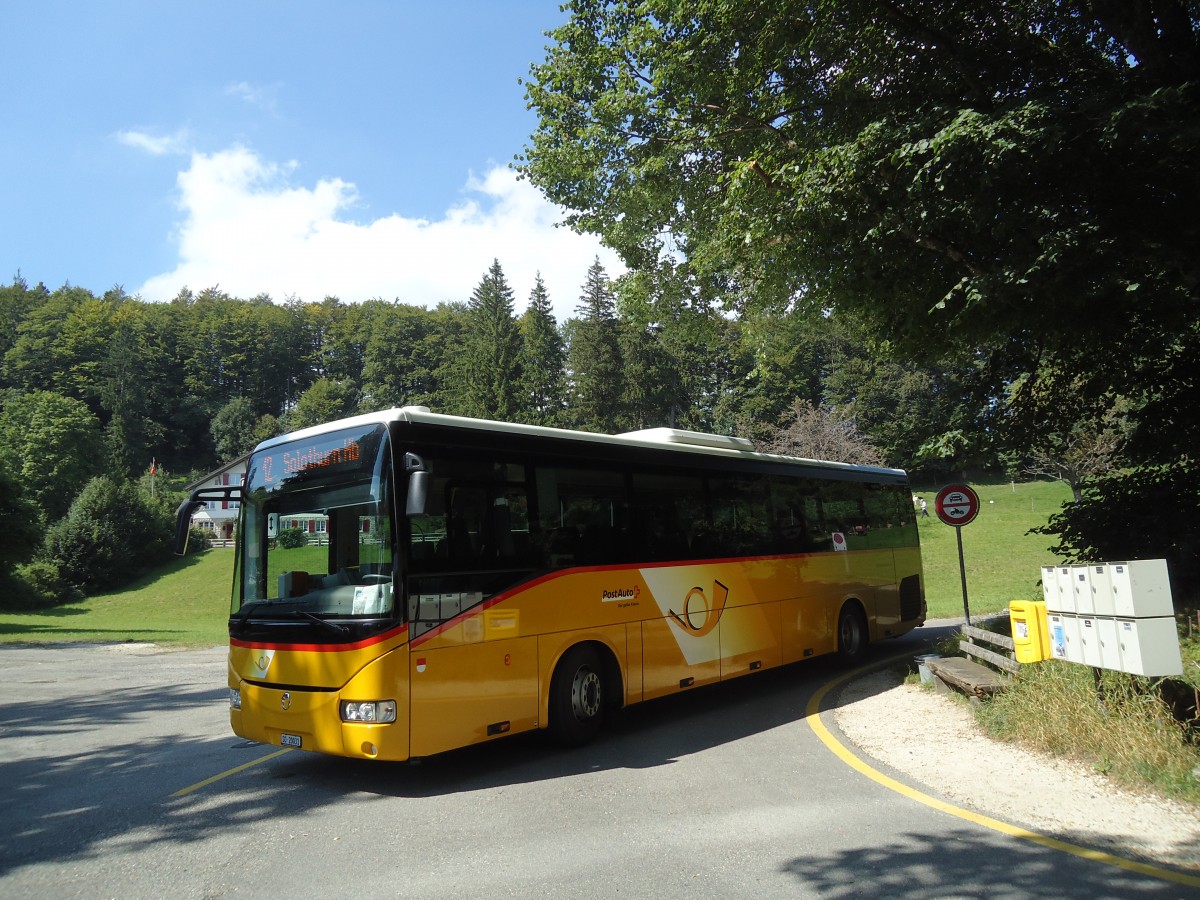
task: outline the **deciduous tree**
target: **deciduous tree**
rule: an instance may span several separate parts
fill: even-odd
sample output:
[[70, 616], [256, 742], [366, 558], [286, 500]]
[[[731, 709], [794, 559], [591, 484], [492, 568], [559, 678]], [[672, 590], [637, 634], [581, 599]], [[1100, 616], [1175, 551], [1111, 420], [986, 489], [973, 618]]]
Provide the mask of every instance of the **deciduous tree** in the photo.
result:
[[170, 557], [171, 524], [169, 511], [140, 492], [133, 483], [105, 476], [99, 476], [88, 482], [72, 504], [66, 516], [48, 530], [43, 553], [46, 560], [57, 567], [61, 576], [67, 583], [86, 591], [92, 591], [121, 585], [145, 569]]
[[0, 454], [13, 465], [13, 475], [21, 481], [23, 494], [36, 503], [48, 523], [63, 516], [84, 485], [105, 468], [103, 454], [98, 451], [102, 442], [102, 430], [99, 422], [83, 402], [47, 390], [10, 398], [0, 413]]
[[353, 386], [343, 382], [319, 379], [302, 394], [295, 408], [285, 416], [284, 425], [286, 429], [293, 430], [323, 424], [347, 416], [353, 412], [357, 403], [357, 396]]
[[820, 407], [803, 398], [796, 400], [767, 438], [759, 443], [759, 447], [763, 452], [865, 465], [882, 465], [884, 461], [882, 454], [872, 446], [845, 411]]
[[258, 418], [249, 399], [239, 397], [232, 400], [220, 409], [212, 419], [211, 432], [219, 459], [223, 463], [231, 462], [254, 447], [257, 442], [255, 429]]
[[[533, 67], [526, 94], [540, 121], [519, 167], [550, 199], [571, 209], [573, 226], [600, 233], [635, 268], [685, 267], [696, 279], [722, 282], [735, 309], [828, 311], [861, 321], [880, 347], [914, 363], [965, 370], [959, 420], [928, 445], [955, 446], [959, 459], [999, 441], [1024, 450], [1048, 421], [1065, 430], [1119, 396], [1133, 403], [1125, 462], [1145, 469], [1147, 487], [1179, 473], [1179, 490], [1154, 493], [1164, 534], [1195, 518], [1188, 463], [1200, 442], [1200, 418], [1189, 413], [1200, 369], [1200, 15], [1191, 0], [999, 0], [995, 2], [824, 0], [779, 5], [740, 0], [573, 0], [544, 62]], [[1006, 393], [1021, 378], [1027, 390]]]

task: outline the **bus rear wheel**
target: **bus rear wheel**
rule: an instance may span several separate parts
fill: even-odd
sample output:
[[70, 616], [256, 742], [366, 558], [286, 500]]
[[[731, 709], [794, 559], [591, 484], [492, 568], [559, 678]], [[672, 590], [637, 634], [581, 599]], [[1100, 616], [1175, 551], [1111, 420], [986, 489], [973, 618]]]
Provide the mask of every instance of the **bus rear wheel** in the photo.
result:
[[606, 700], [602, 667], [595, 651], [587, 646], [577, 646], [568, 651], [561, 660], [552, 679], [550, 702], [550, 730], [556, 742], [563, 746], [580, 746], [594, 738], [603, 723]]
[[837, 653], [843, 663], [849, 666], [857, 666], [866, 659], [869, 634], [867, 625], [863, 611], [853, 602], [844, 605], [839, 616], [837, 635], [838, 639]]

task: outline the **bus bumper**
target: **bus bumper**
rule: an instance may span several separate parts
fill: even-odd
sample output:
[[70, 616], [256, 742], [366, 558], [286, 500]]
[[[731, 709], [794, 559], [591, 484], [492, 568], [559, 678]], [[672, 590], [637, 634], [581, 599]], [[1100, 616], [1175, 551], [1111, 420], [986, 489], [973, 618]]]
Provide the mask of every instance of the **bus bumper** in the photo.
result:
[[[317, 690], [301, 687], [276, 687], [249, 682], [230, 672], [229, 687], [240, 696], [240, 708], [230, 707], [230, 722], [233, 732], [241, 737], [264, 744], [301, 749], [354, 758], [396, 761], [408, 760], [409, 754], [408, 701], [407, 678], [401, 686], [393, 674], [391, 687], [385, 688], [378, 677], [386, 668], [382, 660], [376, 660], [340, 690]], [[343, 701], [396, 700], [397, 721], [389, 723], [342, 722], [341, 703]]]

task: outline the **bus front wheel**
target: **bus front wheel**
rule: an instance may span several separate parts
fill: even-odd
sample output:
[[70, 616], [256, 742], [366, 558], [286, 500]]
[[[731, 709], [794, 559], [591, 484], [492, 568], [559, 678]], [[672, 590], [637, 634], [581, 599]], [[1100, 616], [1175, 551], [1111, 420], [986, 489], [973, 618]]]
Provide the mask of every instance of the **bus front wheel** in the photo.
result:
[[550, 729], [555, 741], [564, 746], [580, 746], [595, 737], [603, 722], [605, 703], [603, 672], [595, 650], [585, 646], [571, 648], [562, 658], [552, 680], [550, 702]]
[[868, 627], [862, 610], [854, 603], [847, 603], [841, 610], [838, 626], [838, 655], [847, 666], [856, 666], [865, 661], [869, 639]]

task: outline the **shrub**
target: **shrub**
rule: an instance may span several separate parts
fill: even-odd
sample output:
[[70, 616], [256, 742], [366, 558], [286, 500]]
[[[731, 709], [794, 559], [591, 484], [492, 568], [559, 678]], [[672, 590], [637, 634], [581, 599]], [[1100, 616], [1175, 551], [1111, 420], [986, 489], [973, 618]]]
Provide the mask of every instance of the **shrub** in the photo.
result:
[[189, 528], [187, 543], [188, 552], [200, 552], [211, 548], [213, 543], [213, 534], [211, 530], [194, 526]]
[[3, 599], [3, 608], [11, 610], [29, 610], [46, 609], [80, 600], [84, 597], [77, 588], [63, 580], [57, 566], [44, 560], [36, 560], [27, 564], [18, 566], [12, 578], [0, 579], [0, 595]]
[[286, 549], [291, 549], [305, 546], [308, 542], [307, 535], [302, 529], [296, 528], [281, 529], [277, 538], [277, 542], [280, 547]]
[[42, 559], [57, 568], [64, 582], [88, 592], [117, 586], [129, 580], [146, 568], [171, 557], [171, 524], [162, 504], [145, 497], [133, 484], [101, 476], [91, 480], [72, 504], [66, 516], [50, 528], [46, 537]]

